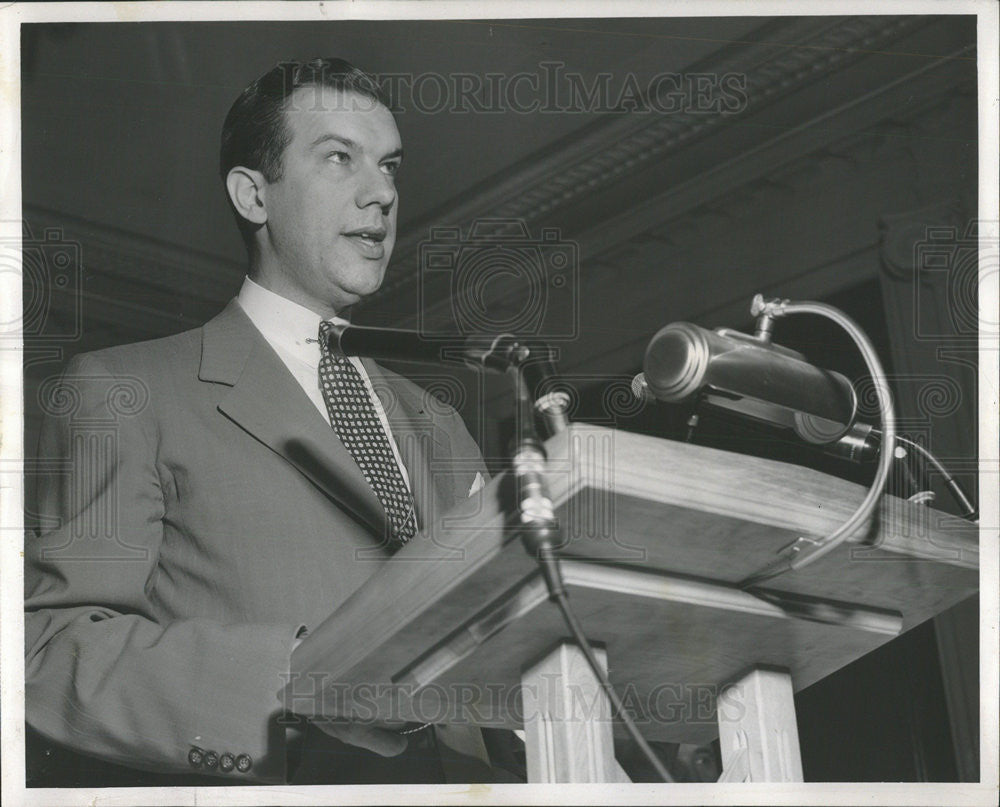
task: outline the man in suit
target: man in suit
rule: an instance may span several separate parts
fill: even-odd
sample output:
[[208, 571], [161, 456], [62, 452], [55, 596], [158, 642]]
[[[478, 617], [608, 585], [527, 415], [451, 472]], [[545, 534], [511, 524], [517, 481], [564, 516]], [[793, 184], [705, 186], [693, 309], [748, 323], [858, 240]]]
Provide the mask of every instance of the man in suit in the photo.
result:
[[[371, 362], [331, 355], [320, 338], [326, 326], [380, 287], [394, 243], [398, 202], [395, 181], [402, 155], [399, 133], [373, 79], [345, 62], [329, 59], [280, 65], [247, 88], [231, 108], [222, 133], [221, 168], [228, 195], [249, 252], [249, 273], [236, 299], [204, 327], [171, 337], [77, 356], [51, 395], [40, 455], [60, 460], [39, 487], [40, 532], [26, 541], [26, 708], [29, 727], [54, 748], [67, 748], [150, 775], [130, 783], [163, 783], [162, 774], [186, 774], [208, 782], [443, 781], [442, 766], [452, 752], [446, 729], [402, 733], [387, 727], [340, 722], [291, 730], [277, 700], [294, 647], [417, 531], [483, 483], [481, 456], [458, 415], [411, 383]], [[468, 734], [459, 754], [488, 771], [482, 739]], [[301, 758], [312, 773], [295, 778]]]

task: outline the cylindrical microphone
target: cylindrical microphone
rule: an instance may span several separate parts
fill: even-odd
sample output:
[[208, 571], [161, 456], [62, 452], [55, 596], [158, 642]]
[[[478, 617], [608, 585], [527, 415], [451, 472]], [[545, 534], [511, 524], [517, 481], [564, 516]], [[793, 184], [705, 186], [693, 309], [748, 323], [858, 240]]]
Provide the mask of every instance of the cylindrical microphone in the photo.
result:
[[333, 323], [327, 338], [327, 349], [350, 356], [363, 356], [378, 360], [423, 363], [463, 363], [475, 368], [504, 372], [513, 366], [527, 363], [530, 357], [532, 365], [539, 366], [548, 358], [548, 353], [536, 348], [510, 334], [490, 335], [447, 335], [430, 337], [416, 330], [361, 326]]
[[685, 322], [677, 322], [660, 329], [648, 345], [643, 363], [645, 389], [658, 400], [679, 403], [695, 400], [758, 420], [793, 429], [799, 437], [811, 443], [824, 444], [835, 442], [846, 435], [854, 421], [857, 405], [856, 393], [849, 380], [839, 373], [815, 367], [800, 354], [761, 338], [726, 329], [710, 330]]
[[523, 340], [511, 334], [430, 337], [418, 331], [412, 330], [333, 324], [327, 338], [327, 349], [350, 356], [365, 356], [378, 360], [423, 363], [460, 363], [475, 369], [486, 369], [503, 373], [515, 367], [521, 373], [533, 397], [535, 410], [543, 417], [550, 433], [557, 433], [566, 427], [569, 395], [557, 387], [558, 378], [551, 348], [543, 342], [536, 340]]
[[[855, 421], [848, 430], [836, 441], [823, 444], [819, 446], [824, 453], [858, 464], [874, 461], [879, 454], [881, 433], [870, 425]], [[651, 392], [644, 373], [638, 373], [631, 382], [631, 389], [636, 398], [643, 401], [652, 402], [657, 400], [656, 396]], [[783, 422], [776, 425], [785, 425]]]
[[632, 379], [631, 386], [631, 390], [634, 396], [641, 401], [649, 402], [657, 400], [649, 388], [649, 384], [646, 380], [644, 373], [639, 373]]
[[334, 323], [330, 329], [327, 339], [328, 350], [350, 356], [365, 356], [379, 360], [425, 363], [436, 363], [444, 361], [465, 361], [466, 338], [460, 336], [444, 339], [428, 339], [418, 331], [399, 329], [358, 326]]

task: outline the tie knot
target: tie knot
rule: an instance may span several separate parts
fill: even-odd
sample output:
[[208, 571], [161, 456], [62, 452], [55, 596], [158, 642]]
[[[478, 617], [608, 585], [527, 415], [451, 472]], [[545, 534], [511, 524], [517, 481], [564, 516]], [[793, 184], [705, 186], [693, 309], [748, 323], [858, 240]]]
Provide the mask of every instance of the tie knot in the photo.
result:
[[325, 321], [321, 321], [319, 325], [319, 329], [318, 333], [321, 352], [324, 356], [329, 353], [328, 339], [332, 329], [333, 325], [331, 322]]

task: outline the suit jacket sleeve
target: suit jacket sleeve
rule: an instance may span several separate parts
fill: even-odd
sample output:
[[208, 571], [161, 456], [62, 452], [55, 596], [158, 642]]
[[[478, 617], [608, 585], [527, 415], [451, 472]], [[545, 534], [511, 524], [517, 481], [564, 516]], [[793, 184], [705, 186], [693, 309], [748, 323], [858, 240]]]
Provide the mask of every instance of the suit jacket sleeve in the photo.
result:
[[159, 772], [195, 773], [188, 756], [193, 748], [249, 756], [253, 766], [246, 773], [201, 768], [198, 773], [212, 773], [247, 782], [281, 782], [285, 775], [284, 729], [279, 722], [277, 691], [281, 688], [298, 624], [225, 624], [208, 619], [159, 619], [150, 594], [155, 590], [165, 508], [155, 463], [157, 440], [154, 406], [139, 380], [111, 373], [93, 354], [72, 361], [58, 389], [50, 397], [39, 453], [48, 470], [40, 484], [37, 508], [40, 529], [26, 538], [26, 711], [28, 723], [47, 738], [111, 762]]

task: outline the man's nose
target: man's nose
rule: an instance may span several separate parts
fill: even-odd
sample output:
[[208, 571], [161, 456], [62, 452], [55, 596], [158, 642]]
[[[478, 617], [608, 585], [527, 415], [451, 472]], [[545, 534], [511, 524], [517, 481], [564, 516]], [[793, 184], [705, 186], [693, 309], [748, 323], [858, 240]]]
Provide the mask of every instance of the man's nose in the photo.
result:
[[388, 215], [396, 200], [396, 190], [391, 176], [382, 171], [380, 166], [375, 165], [366, 168], [358, 189], [357, 200], [358, 207], [363, 208], [376, 203], [382, 210], [383, 215]]

